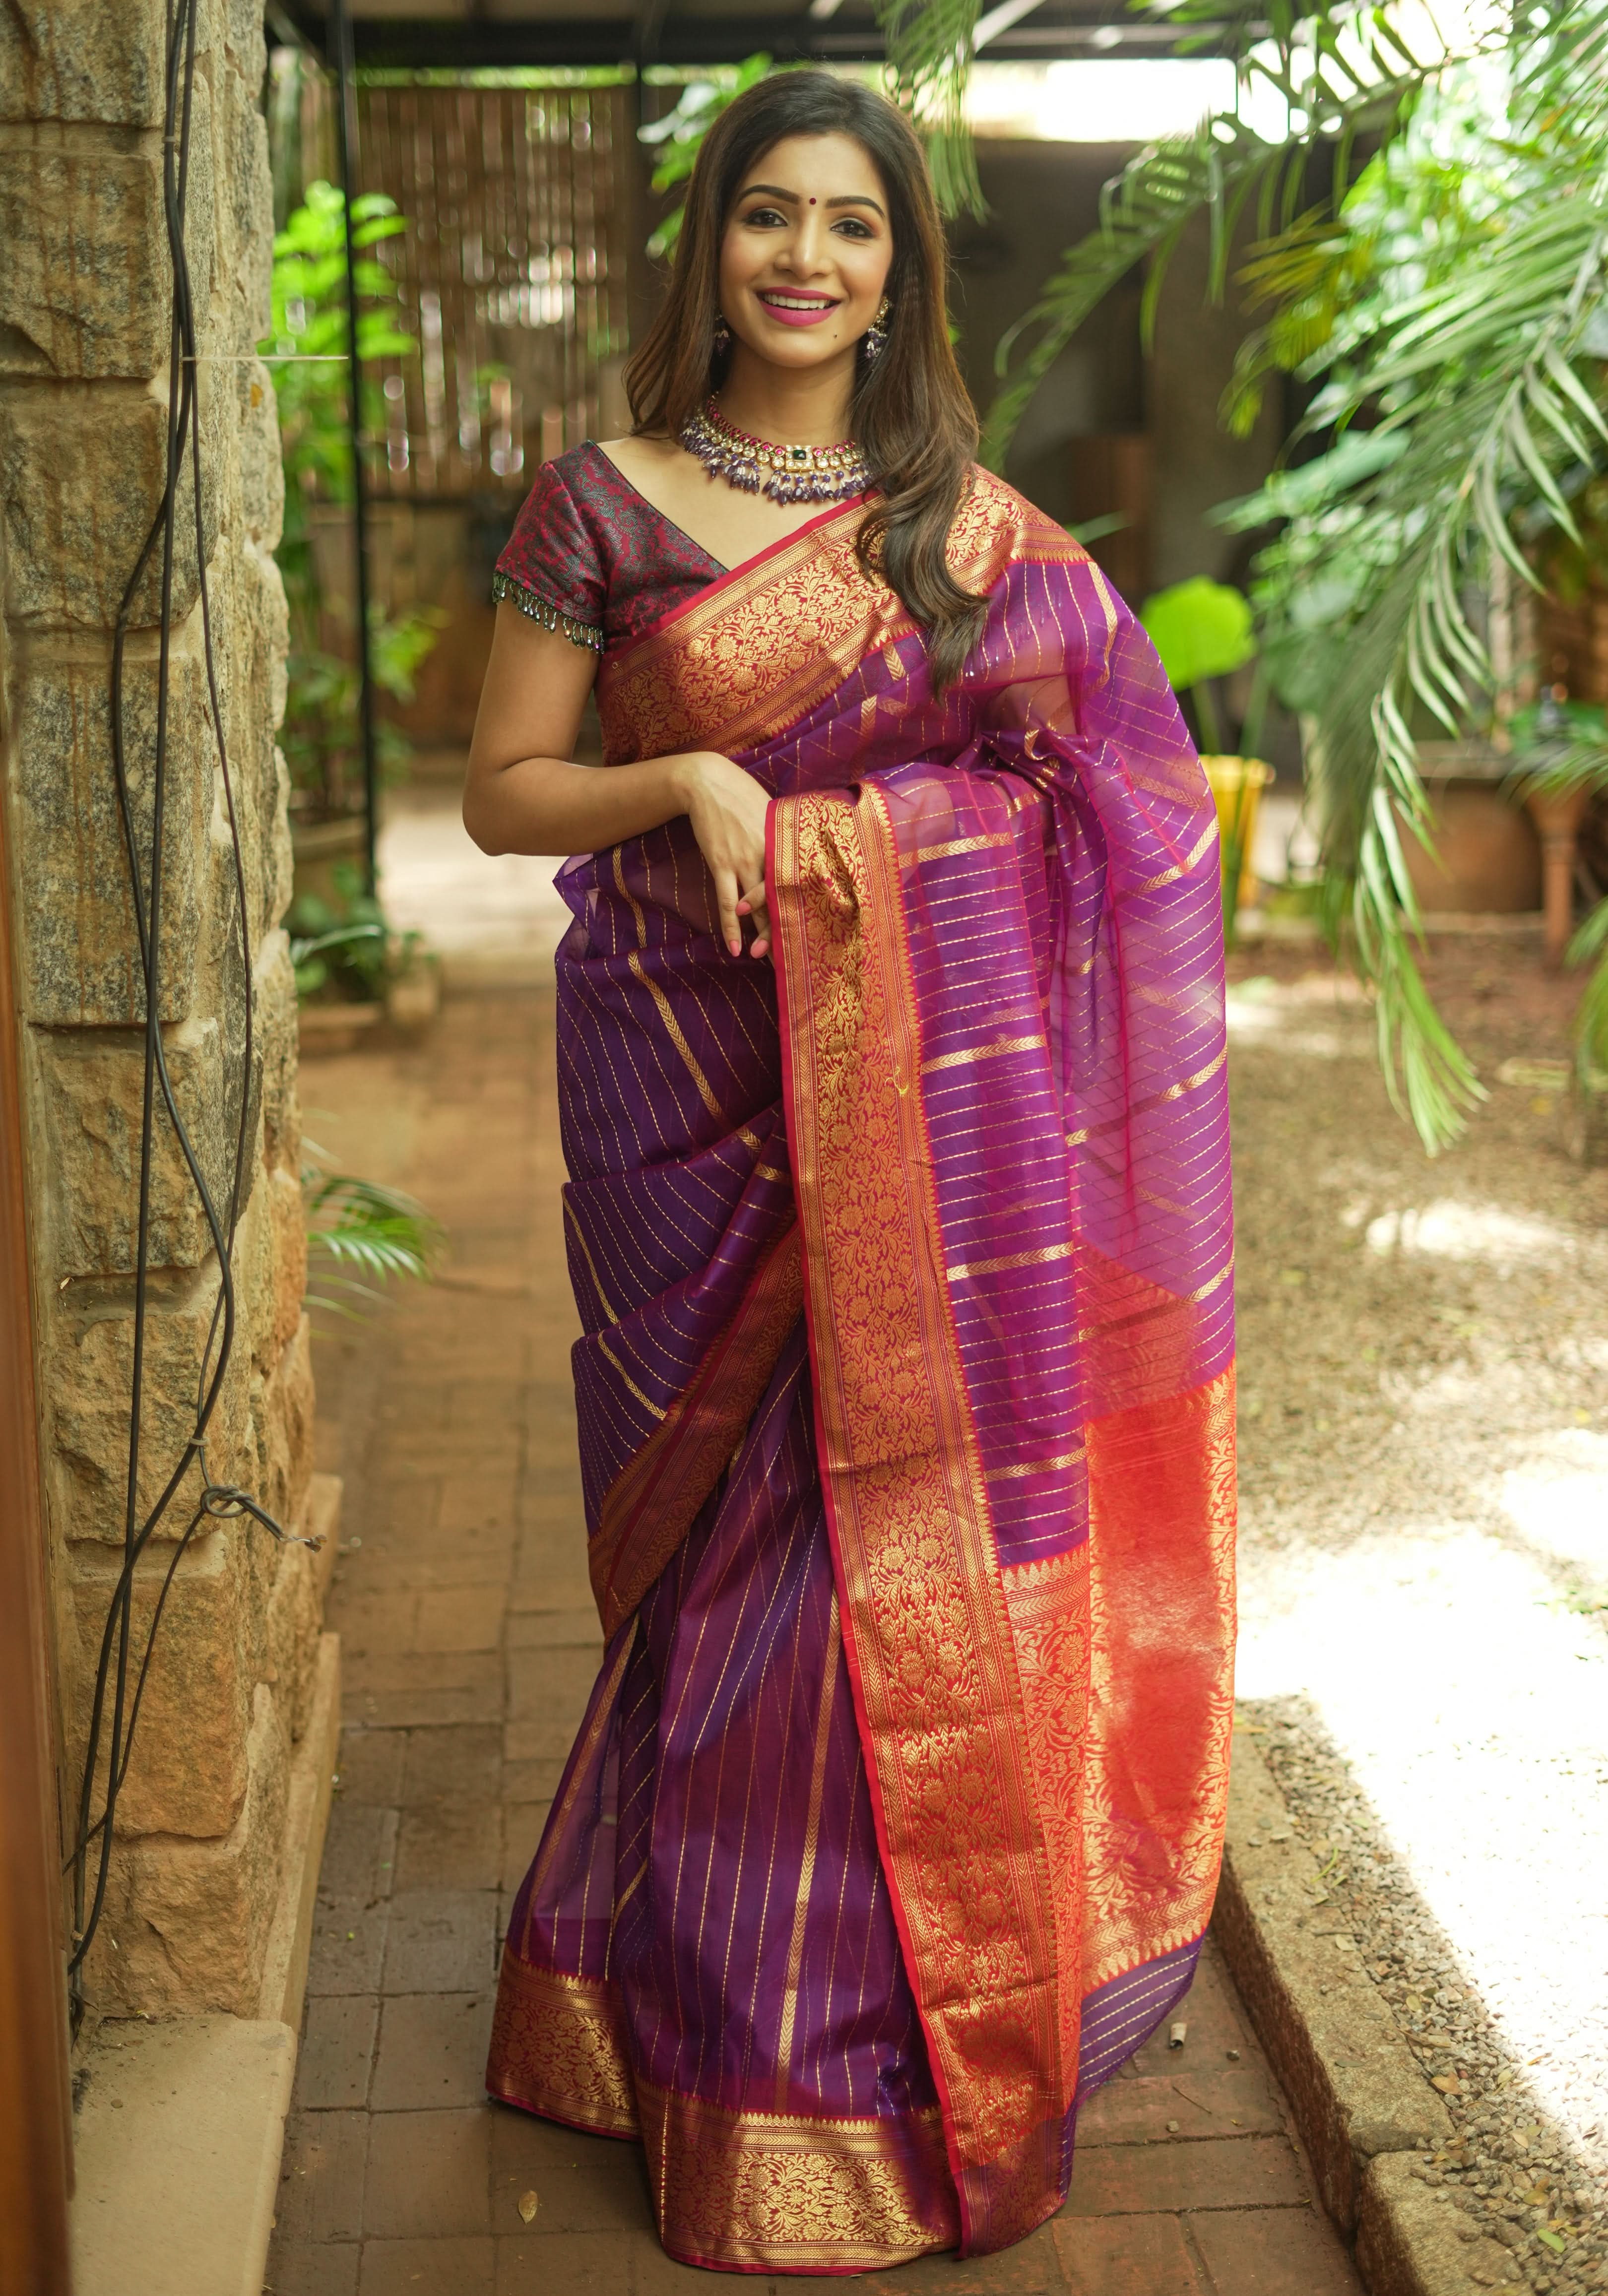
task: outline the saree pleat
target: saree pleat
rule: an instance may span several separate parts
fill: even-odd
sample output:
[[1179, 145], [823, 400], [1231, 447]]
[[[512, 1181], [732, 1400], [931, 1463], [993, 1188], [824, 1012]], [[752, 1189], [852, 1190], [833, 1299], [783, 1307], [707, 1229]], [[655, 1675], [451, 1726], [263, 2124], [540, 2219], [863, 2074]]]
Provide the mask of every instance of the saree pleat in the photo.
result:
[[1217, 1880], [1231, 1708], [1233, 1476], [1232, 1278], [1216, 819], [1148, 643], [1080, 551], [997, 482], [980, 477], [950, 544], [956, 575], [990, 600], [986, 633], [957, 688], [932, 697], [920, 632], [852, 559], [853, 512], [830, 512], [604, 660], [598, 697], [611, 759], [692, 743], [726, 748], [769, 790], [774, 970], [724, 952], [708, 877], [685, 820], [562, 873], [576, 920], [558, 958], [570, 1261], [585, 1328], [574, 1359], [593, 1579], [608, 1641], [602, 1674], [509, 1930], [488, 2085], [508, 2101], [610, 2134], [643, 2136], [665, 2245], [684, 2259], [738, 2270], [849, 2272], [948, 2245], [986, 2251], [1022, 2236], [1065, 2197], [1078, 2101], [1121, 2063], [1187, 1986]]

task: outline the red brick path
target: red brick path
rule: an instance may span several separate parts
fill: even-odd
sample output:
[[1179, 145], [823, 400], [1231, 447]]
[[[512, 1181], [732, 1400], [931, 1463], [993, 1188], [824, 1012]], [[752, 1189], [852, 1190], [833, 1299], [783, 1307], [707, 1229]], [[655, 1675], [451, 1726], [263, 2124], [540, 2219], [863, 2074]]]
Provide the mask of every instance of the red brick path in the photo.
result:
[[[576, 2134], [489, 2104], [480, 2090], [502, 1915], [528, 1861], [595, 1666], [600, 1641], [586, 1580], [567, 1352], [575, 1328], [560, 1236], [550, 996], [526, 990], [454, 1001], [424, 1048], [308, 1064], [302, 1080], [308, 1131], [342, 1167], [410, 1186], [450, 1227], [452, 1259], [445, 1276], [357, 1333], [328, 1319], [318, 1357], [323, 1464], [347, 1477], [347, 1512], [329, 1621], [342, 1636], [347, 1693], [340, 1776], [324, 1865], [306, 2022], [267, 2286], [278, 2296], [644, 2296], [715, 2284], [659, 2250], [637, 2148]], [[1360, 2284], [1319, 2207], [1275, 2087], [1220, 1963], [1210, 1950], [1187, 2004], [1185, 2047], [1153, 2044], [1085, 2113], [1071, 2198], [1061, 2218], [1006, 2255], [966, 2263], [934, 2257], [901, 2269], [888, 2289], [968, 2296], [1077, 2291], [1083, 2296], [1356, 2296]]]

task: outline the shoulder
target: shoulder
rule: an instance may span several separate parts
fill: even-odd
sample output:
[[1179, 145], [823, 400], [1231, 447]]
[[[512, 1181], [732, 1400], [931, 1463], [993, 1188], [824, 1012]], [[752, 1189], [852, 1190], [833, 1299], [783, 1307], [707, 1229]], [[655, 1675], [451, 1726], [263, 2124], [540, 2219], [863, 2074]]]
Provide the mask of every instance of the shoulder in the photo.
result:
[[546, 461], [541, 463], [520, 515], [581, 516], [605, 482], [610, 464], [595, 445], [589, 440]]
[[967, 586], [975, 586], [976, 577], [986, 574], [991, 582], [1013, 561], [1077, 565], [1089, 563], [1088, 554], [1067, 531], [995, 473], [974, 463], [950, 529], [948, 553], [953, 570], [963, 579], [962, 570], [972, 578]]
[[493, 585], [493, 596], [514, 605], [529, 617], [595, 651], [601, 650], [608, 567], [599, 545], [598, 522], [587, 502], [597, 449], [587, 445], [569, 451], [541, 464], [498, 561]]

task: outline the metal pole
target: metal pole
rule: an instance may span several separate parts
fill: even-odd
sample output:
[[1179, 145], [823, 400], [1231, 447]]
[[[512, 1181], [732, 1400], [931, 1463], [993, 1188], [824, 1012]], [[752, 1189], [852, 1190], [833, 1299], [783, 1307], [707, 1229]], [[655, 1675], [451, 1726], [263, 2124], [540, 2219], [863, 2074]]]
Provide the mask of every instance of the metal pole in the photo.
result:
[[378, 779], [375, 714], [369, 622], [368, 527], [363, 451], [356, 249], [353, 219], [358, 133], [352, 25], [345, 0], [331, 0], [328, 23], [338, 86], [339, 152], [344, 199], [345, 247], [348, 291], [349, 423], [353, 464], [354, 502], [353, 536], [359, 677], [359, 718], [363, 767], [365, 880], [370, 894], [377, 892]]

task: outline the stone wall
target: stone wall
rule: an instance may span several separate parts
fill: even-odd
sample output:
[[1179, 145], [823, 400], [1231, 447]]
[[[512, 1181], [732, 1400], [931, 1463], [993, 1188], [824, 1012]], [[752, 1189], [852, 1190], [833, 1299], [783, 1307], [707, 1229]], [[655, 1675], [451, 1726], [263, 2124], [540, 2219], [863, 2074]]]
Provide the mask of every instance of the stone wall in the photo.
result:
[[[8, 0], [0, 21], [0, 759], [18, 945], [12, 952], [22, 1020], [45, 1476], [54, 1605], [64, 1832], [77, 1795], [96, 1650], [119, 1561], [127, 1432], [144, 1029], [135, 923], [113, 791], [109, 691], [112, 623], [161, 491], [170, 297], [161, 206], [163, 0]], [[273, 739], [283, 700], [284, 602], [274, 560], [283, 492], [271, 385], [252, 348], [267, 328], [272, 196], [260, 100], [265, 66], [259, 4], [202, 0], [186, 232], [198, 316], [204, 524], [223, 721], [242, 831], [256, 1012], [250, 1153], [236, 1255], [239, 1331], [208, 1455], [214, 1478], [242, 1484], [288, 1526], [308, 1508], [312, 1407], [295, 1072], [295, 993], [282, 915], [291, 890], [285, 774]], [[291, 1746], [306, 1724], [320, 1600], [312, 1556], [237, 1521], [210, 1529], [187, 1550], [166, 1609], [123, 1802], [108, 1912], [87, 1970], [90, 1997], [107, 2010], [257, 2012], [264, 1947], [279, 1890]], [[206, 696], [192, 512], [176, 563], [164, 900], [164, 1035], [176, 1095], [217, 1196], [225, 1201], [239, 1090], [243, 996], [231, 845]], [[168, 1129], [160, 1125], [153, 1197], [144, 1481], [149, 1499], [181, 1455], [219, 1277], [204, 1219]], [[148, 836], [156, 698], [156, 585], [147, 580], [128, 644], [126, 705], [136, 816]], [[198, 1487], [193, 1469], [141, 1573], [135, 1625], [144, 1624]]]

